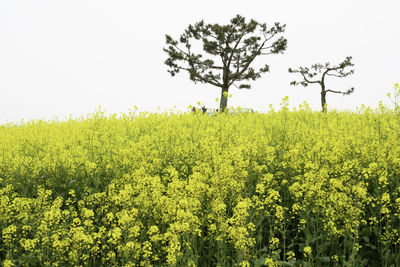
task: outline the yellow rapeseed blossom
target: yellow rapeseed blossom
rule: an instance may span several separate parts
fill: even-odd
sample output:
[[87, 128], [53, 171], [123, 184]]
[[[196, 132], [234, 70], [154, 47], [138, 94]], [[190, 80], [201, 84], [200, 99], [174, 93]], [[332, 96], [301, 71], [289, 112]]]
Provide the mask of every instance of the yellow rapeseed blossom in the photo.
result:
[[138, 112], [136, 108], [127, 114], [107, 116], [100, 110], [84, 118], [61, 121], [34, 121], [0, 126], [0, 263], [5, 266], [203, 266], [304, 265], [317, 266], [325, 264], [355, 266], [361, 262], [369, 265], [400, 266], [400, 239], [399, 232], [400, 208], [400, 122], [397, 110], [390, 110], [382, 104], [376, 111], [364, 106], [355, 112], [313, 112], [305, 103], [295, 111], [289, 110], [288, 99], [284, 99], [281, 110], [272, 109], [267, 113], [249, 113], [240, 108], [221, 114], [170, 112], [158, 113]]
[[312, 250], [310, 246], [307, 246], [303, 248], [303, 251], [306, 258], [308, 258], [311, 254]]
[[4, 260], [3, 265], [5, 267], [12, 267], [16, 265], [10, 260]]

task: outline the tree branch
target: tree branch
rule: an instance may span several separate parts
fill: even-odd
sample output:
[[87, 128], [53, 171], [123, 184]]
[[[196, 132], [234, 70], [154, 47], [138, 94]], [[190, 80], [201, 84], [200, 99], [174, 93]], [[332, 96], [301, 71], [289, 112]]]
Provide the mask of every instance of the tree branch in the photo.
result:
[[325, 75], [332, 76], [340, 78], [343, 78], [345, 76], [339, 75], [328, 73]]
[[354, 92], [354, 88], [353, 87], [348, 90], [344, 92], [342, 91], [331, 90], [331, 89], [326, 90], [326, 92], [330, 92], [339, 94], [348, 95], [349, 95]]
[[189, 53], [189, 54], [180, 49], [177, 45], [173, 44], [170, 44], [178, 50], [178, 51], [182, 53], [188, 57], [190, 57], [190, 51], [188, 47]]
[[240, 72], [237, 72], [235, 73], [231, 76], [232, 82], [236, 80], [236, 78], [241, 76], [248, 68], [252, 62], [253, 62], [257, 55], [259, 55], [261, 50], [265, 44], [269, 39], [266, 39], [259, 47], [256, 52], [252, 55], [246, 64]]
[[260, 53], [260, 55], [268, 55], [273, 54], [275, 53], [270, 52], [268, 53]]
[[210, 66], [210, 68], [215, 69], [219, 69], [223, 70], [225, 68], [218, 66]]
[[199, 79], [200, 81], [211, 84], [218, 87], [222, 87], [222, 86], [217, 80], [211, 79], [206, 78], [202, 76], [201, 76], [194, 68], [190, 69], [187, 71], [195, 77]]
[[232, 48], [232, 52], [227, 63], [227, 65], [228, 69], [230, 65], [233, 57], [234, 52], [237, 48], [237, 47], [239, 44], [241, 40], [246, 34], [247, 33], [242, 33], [242, 34], [236, 43], [233, 49]]
[[299, 71], [299, 73], [303, 76], [304, 80], [308, 83], [320, 83], [320, 81], [312, 81], [308, 80], [303, 72]]
[[332, 90], [330, 89], [324, 91], [329, 92], [340, 94], [344, 94], [346, 92]]

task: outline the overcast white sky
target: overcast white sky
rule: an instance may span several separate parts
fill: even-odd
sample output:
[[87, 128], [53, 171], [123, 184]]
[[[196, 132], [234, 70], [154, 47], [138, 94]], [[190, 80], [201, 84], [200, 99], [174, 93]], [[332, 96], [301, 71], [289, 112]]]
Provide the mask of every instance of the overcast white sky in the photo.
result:
[[349, 96], [328, 94], [327, 101], [331, 108], [354, 110], [362, 104], [376, 107], [379, 100], [389, 104], [386, 95], [396, 82], [400, 82], [400, 0], [371, 1], [367, 0], [346, 0], [324, 1], [320, 0], [284, 1], [203, 0], [199, 1], [176, 0], [162, 1], [100, 1], [68, 0], [26, 1], [0, 0], [0, 123], [38, 118], [53, 119], [56, 115], [60, 120], [69, 116], [78, 117], [92, 112], [100, 105], [109, 113], [128, 112], [135, 104], [142, 111], [153, 111], [169, 109], [176, 105], [178, 110], [184, 110], [198, 101], [211, 108], [217, 108], [219, 104], [215, 100], [220, 94], [220, 88], [204, 84], [194, 84], [184, 72], [174, 77], [170, 76], [164, 63], [167, 55], [161, 50], [165, 45], [165, 33], [177, 38], [188, 26], [203, 19], [207, 23], [227, 24], [231, 18], [238, 14], [269, 24], [279, 22], [287, 25], [284, 36], [288, 39], [288, 47], [284, 55], [272, 55], [259, 57], [255, 64], [269, 64], [271, 71], [252, 83], [252, 90], [240, 90], [232, 87], [230, 92], [234, 96], [228, 101], [228, 106], [240, 106], [266, 112], [270, 103], [277, 109], [282, 98], [288, 94], [290, 106], [294, 107], [306, 100], [315, 111], [320, 109], [319, 87], [293, 87], [288, 84], [298, 76], [288, 73], [287, 68], [327, 62], [339, 63], [347, 56], [352, 56], [356, 71], [354, 75], [344, 79], [332, 78], [326, 82], [329, 87], [340, 91], [355, 86], [355, 93]]

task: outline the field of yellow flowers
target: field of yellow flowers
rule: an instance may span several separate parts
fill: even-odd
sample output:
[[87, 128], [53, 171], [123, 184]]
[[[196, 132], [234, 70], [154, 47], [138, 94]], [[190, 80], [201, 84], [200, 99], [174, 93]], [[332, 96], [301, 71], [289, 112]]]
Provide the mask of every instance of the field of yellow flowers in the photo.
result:
[[400, 266], [400, 117], [394, 112], [381, 106], [378, 110], [363, 108], [355, 112], [313, 112], [306, 105], [293, 111], [284, 106], [281, 110], [264, 113], [241, 112], [210, 115], [183, 113], [134, 113], [106, 116], [100, 111], [85, 118], [62, 121], [32, 121], [17, 125], [0, 125], [0, 260], [4, 266], [285, 266]]

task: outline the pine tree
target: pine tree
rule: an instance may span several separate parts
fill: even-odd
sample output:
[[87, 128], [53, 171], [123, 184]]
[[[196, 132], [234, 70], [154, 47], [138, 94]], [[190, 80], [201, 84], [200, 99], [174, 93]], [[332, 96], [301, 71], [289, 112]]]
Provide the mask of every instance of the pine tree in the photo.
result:
[[[224, 111], [227, 106], [227, 101], [229, 88], [233, 85], [239, 88], [250, 89], [250, 84], [241, 82], [259, 79], [262, 74], [269, 71], [268, 64], [256, 71], [251, 65], [257, 56], [264, 55], [283, 53], [287, 46], [287, 40], [279, 35], [285, 31], [285, 25], [281, 25], [277, 22], [269, 29], [265, 23], [262, 24], [252, 19], [247, 23], [244, 17], [237, 15], [227, 25], [211, 24], [206, 24], [202, 21], [188, 27], [178, 40], [173, 39], [170, 35], [166, 35], [166, 41], [167, 47], [162, 49], [169, 55], [165, 63], [169, 68], [168, 72], [173, 76], [183, 70], [188, 72], [191, 80], [195, 82], [207, 83], [215, 86], [221, 88], [220, 111]], [[198, 46], [192, 46], [197, 41], [202, 45], [203, 53], [198, 53]]]

